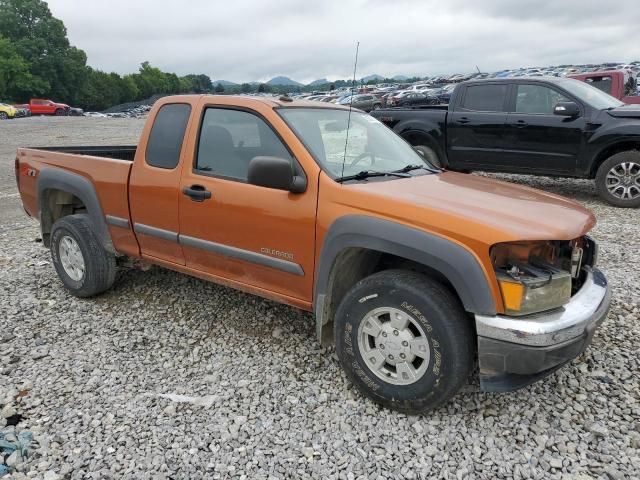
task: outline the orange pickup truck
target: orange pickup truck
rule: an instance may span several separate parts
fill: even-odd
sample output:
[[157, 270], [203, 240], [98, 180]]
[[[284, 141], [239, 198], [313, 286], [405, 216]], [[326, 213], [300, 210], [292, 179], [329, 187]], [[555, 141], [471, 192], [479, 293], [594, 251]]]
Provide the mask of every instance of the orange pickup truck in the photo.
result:
[[528, 385], [573, 359], [589, 345], [598, 324], [607, 316], [611, 293], [604, 275], [596, 268], [597, 246], [587, 234], [595, 222], [593, 214], [575, 202], [551, 194], [481, 177], [437, 169], [392, 131], [367, 114], [335, 105], [278, 99], [207, 96], [167, 96], [154, 105], [138, 146], [19, 148], [15, 164], [17, 182], [26, 213], [40, 221], [44, 246], [49, 247], [59, 279], [74, 296], [90, 297], [111, 287], [119, 260], [128, 257], [236, 288], [315, 313], [318, 338], [323, 345], [333, 344], [347, 376], [371, 399], [404, 412], [424, 412], [450, 399], [467, 380], [477, 361], [482, 390], [505, 391]]

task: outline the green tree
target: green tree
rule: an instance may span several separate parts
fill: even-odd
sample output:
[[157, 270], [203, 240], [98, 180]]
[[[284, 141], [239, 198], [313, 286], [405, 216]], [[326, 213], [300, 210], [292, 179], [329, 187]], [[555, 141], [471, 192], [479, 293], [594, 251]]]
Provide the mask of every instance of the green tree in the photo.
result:
[[187, 88], [182, 90], [183, 92], [204, 93], [210, 92], [214, 90], [212, 82], [209, 76], [202, 74], [196, 75], [190, 74], [180, 78], [189, 82]]
[[21, 56], [17, 52], [10, 41], [0, 36], [0, 101], [18, 101], [22, 100], [32, 92], [39, 95], [45, 92], [49, 87], [48, 83], [32, 75], [29, 70], [29, 63]]
[[11, 41], [17, 53], [27, 62], [30, 73], [41, 88], [48, 84], [48, 89], [38, 92], [64, 101], [72, 101], [79, 93], [79, 87], [84, 81], [87, 74], [86, 65], [86, 56], [84, 52], [70, 45], [66, 35], [66, 29], [61, 21], [53, 17], [46, 3], [41, 0], [0, 0], [0, 34]]
[[143, 99], [159, 93], [169, 93], [169, 88], [170, 86], [165, 74], [160, 69], [151, 66], [149, 62], [146, 61], [142, 63], [138, 74], [134, 74], [133, 77], [139, 90], [139, 96]]
[[243, 83], [241, 86], [241, 93], [250, 93], [252, 90], [252, 86], [248, 83]]
[[215, 87], [215, 93], [221, 94], [225, 92], [225, 90], [224, 86], [220, 83], [218, 83]]

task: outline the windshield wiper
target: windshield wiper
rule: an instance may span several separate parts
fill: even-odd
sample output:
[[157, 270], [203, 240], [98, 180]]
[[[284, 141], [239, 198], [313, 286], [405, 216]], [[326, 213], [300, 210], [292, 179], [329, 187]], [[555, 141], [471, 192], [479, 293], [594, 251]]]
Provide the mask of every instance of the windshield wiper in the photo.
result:
[[423, 169], [433, 173], [438, 173], [441, 171], [439, 170], [434, 168], [430, 168], [425, 165], [409, 164], [404, 167], [400, 169], [394, 171], [394, 173], [406, 173], [415, 170], [419, 169]]
[[364, 170], [352, 175], [348, 175], [336, 178], [335, 181], [339, 183], [346, 181], [353, 180], [360, 180], [372, 177], [387, 176], [408, 177], [412, 177], [407, 173], [399, 171], [382, 171], [368, 170]]

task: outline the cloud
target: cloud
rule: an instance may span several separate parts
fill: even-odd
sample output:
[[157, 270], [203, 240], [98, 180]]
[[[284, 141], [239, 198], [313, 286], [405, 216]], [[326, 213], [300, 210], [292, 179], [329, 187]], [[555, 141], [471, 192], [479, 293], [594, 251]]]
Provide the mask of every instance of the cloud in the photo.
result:
[[234, 81], [264, 80], [277, 75], [286, 75], [303, 82], [321, 78], [349, 78], [352, 72], [356, 41], [360, 41], [359, 76], [375, 73], [392, 76], [396, 74], [421, 75], [475, 71], [476, 65], [484, 72], [514, 67], [635, 60], [638, 56], [637, 27], [640, 23], [640, 11], [635, 0], [616, 0], [614, 9], [603, 3], [584, 0], [487, 0], [481, 1], [443, 0], [324, 0], [318, 3], [299, 0], [272, 0], [268, 2], [191, 0], [183, 2], [159, 0], [111, 0], [107, 2], [89, 2], [81, 0], [48, 0], [52, 13], [65, 22], [71, 42], [87, 52], [89, 65], [103, 70], [130, 73], [136, 71], [141, 62], [147, 60], [164, 70], [180, 74], [201, 73]]

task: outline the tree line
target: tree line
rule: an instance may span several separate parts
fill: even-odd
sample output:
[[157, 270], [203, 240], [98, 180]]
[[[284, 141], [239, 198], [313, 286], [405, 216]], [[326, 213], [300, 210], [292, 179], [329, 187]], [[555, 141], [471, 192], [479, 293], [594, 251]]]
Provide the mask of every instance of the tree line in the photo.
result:
[[70, 45], [64, 23], [52, 15], [47, 4], [41, 0], [0, 0], [0, 102], [25, 102], [34, 97], [46, 97], [90, 110], [101, 110], [116, 104], [142, 100], [156, 94], [201, 93], [215, 91], [210, 78], [204, 74], [193, 74], [182, 76], [162, 71], [146, 62], [142, 63], [137, 73], [122, 76], [116, 73], [107, 73], [88, 66], [85, 51]]

